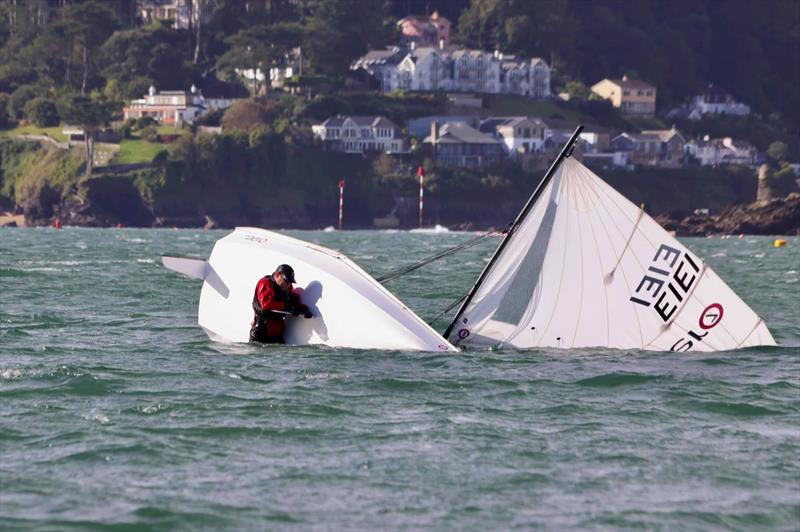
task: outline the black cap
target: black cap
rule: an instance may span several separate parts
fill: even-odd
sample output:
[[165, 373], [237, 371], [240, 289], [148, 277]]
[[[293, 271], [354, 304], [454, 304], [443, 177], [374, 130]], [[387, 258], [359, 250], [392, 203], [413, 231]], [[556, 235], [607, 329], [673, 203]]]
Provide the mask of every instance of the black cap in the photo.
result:
[[291, 283], [295, 283], [294, 270], [290, 265], [286, 264], [282, 264], [277, 267], [276, 271], [281, 273], [284, 278], [285, 278], [287, 282]]

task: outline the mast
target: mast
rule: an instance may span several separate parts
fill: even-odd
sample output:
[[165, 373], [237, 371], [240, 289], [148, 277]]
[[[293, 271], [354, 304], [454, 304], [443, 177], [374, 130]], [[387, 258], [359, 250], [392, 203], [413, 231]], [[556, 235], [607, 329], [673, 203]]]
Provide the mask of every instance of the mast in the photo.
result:
[[509, 229], [505, 237], [478, 278], [445, 331], [443, 336], [447, 339], [458, 321], [507, 245], [518, 226], [527, 215], [544, 190], [563, 160], [571, 155], [576, 141], [583, 129], [584, 125], [578, 125], [576, 129], [559, 154]]

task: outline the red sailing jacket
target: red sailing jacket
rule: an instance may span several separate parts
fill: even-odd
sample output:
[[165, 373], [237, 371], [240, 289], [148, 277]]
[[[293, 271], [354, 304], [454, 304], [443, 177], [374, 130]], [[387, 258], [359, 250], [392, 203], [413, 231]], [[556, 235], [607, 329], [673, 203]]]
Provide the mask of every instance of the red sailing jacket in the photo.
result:
[[288, 291], [283, 291], [273, 279], [271, 275], [267, 275], [258, 282], [254, 293], [253, 304], [255, 315], [253, 326], [265, 327], [265, 335], [271, 337], [282, 337], [286, 314], [272, 313], [268, 311], [279, 311], [290, 312], [300, 309], [302, 312], [305, 308], [302, 304], [299, 296], [291, 286]]

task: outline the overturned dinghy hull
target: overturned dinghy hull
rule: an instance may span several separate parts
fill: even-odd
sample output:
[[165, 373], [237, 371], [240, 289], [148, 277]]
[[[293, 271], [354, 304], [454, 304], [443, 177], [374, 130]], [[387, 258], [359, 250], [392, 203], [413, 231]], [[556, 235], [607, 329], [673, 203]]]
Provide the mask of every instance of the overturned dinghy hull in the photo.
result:
[[161, 259], [166, 267], [204, 281], [199, 301], [198, 322], [212, 340], [228, 342], [247, 342], [253, 315], [251, 304], [256, 284], [261, 277], [272, 273], [279, 264], [288, 263], [295, 269], [296, 288], [315, 316], [311, 319], [287, 317], [284, 337], [287, 344], [374, 349], [424, 351], [459, 351], [357, 265], [339, 252], [283, 235], [258, 228], [237, 228], [234, 232], [219, 240], [207, 261], [166, 256]]

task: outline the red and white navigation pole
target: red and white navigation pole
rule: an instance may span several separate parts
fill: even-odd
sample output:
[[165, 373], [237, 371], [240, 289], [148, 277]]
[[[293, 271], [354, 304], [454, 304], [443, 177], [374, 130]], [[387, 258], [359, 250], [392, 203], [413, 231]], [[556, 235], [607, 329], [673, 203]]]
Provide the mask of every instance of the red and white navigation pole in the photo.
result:
[[419, 180], [419, 225], [421, 228], [423, 224], [424, 202], [424, 175], [425, 171], [423, 166], [419, 164], [417, 173]]
[[343, 223], [343, 207], [344, 189], [345, 181], [341, 179], [338, 184], [339, 188], [339, 214], [338, 229], [342, 231]]

